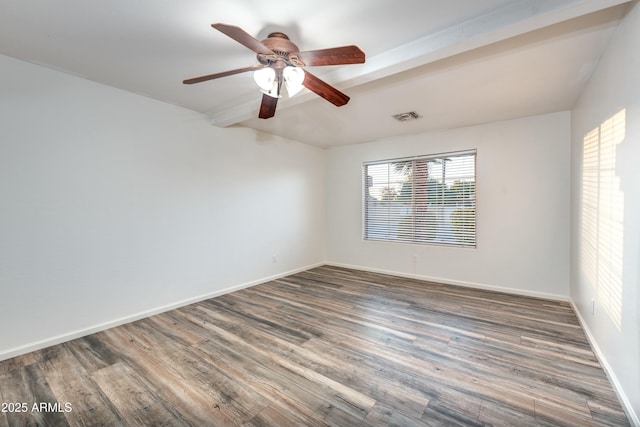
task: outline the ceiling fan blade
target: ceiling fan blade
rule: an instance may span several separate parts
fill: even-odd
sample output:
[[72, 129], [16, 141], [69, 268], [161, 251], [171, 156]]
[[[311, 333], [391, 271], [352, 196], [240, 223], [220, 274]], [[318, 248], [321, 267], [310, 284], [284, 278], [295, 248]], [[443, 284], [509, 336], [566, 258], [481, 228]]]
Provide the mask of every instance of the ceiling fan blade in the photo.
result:
[[198, 83], [210, 80], [232, 75], [250, 71], [258, 70], [259, 69], [264, 68], [264, 65], [259, 64], [251, 66], [235, 69], [217, 73], [196, 77], [184, 80], [183, 81], [184, 84], [191, 84]]
[[322, 80], [305, 70], [305, 77], [302, 83], [306, 88], [337, 106], [341, 106], [347, 104], [350, 98], [348, 96]]
[[357, 46], [351, 45], [349, 46], [345, 46], [333, 48], [299, 52], [297, 53], [298, 58], [308, 66], [317, 66], [336, 65], [365, 63], [365, 54]]
[[259, 118], [264, 119], [272, 118], [275, 114], [278, 99], [265, 94], [263, 94], [262, 100], [259, 113]]
[[258, 54], [274, 55], [274, 52], [266, 46], [242, 29], [236, 26], [220, 23], [215, 23], [211, 26]]

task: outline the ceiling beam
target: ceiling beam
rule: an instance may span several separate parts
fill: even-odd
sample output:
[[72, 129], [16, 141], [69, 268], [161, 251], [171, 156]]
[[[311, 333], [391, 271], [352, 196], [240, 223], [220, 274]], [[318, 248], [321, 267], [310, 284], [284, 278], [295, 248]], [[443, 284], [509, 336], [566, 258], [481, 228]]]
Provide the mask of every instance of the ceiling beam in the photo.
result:
[[[632, 0], [517, 0], [479, 16], [374, 56], [368, 57], [365, 64], [339, 68], [321, 75], [322, 79], [342, 90], [396, 74], [420, 66], [562, 22], [611, 7], [630, 2]], [[213, 125], [225, 127], [256, 117], [259, 105], [258, 88], [250, 101], [243, 98], [238, 104], [223, 111], [209, 114]], [[303, 93], [277, 106], [281, 110], [318, 98], [314, 93]]]

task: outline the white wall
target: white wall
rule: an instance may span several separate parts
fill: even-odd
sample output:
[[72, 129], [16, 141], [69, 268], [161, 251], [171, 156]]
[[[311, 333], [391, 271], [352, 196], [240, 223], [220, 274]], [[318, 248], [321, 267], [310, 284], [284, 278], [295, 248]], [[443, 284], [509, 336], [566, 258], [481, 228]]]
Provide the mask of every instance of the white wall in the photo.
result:
[[[570, 116], [568, 112], [553, 114], [419, 135], [389, 139], [357, 145], [332, 148], [327, 153], [327, 260], [332, 263], [438, 280], [442, 282], [510, 291], [525, 294], [568, 299], [569, 261]], [[362, 163], [368, 161], [477, 148], [477, 249], [362, 241]], [[418, 262], [413, 263], [414, 254]]]
[[[640, 221], [640, 168], [637, 163], [640, 158], [640, 56], [640, 3], [635, 2], [617, 30], [599, 64], [572, 113], [572, 215], [571, 298], [594, 345], [628, 407], [632, 409], [635, 424], [640, 426]], [[616, 147], [615, 159], [616, 190], [622, 191], [623, 203], [622, 211], [623, 219], [622, 240], [613, 245], [613, 254], [622, 256], [621, 275], [616, 275], [612, 282], [621, 292], [617, 310], [621, 310], [620, 328], [609, 314], [603, 292], [603, 280], [593, 278], [592, 272], [595, 267], [590, 254], [583, 245], [584, 237], [594, 232], [584, 227], [582, 214], [583, 206], [583, 137], [623, 108], [626, 116], [624, 138]], [[611, 251], [611, 246], [605, 246], [608, 242], [601, 241], [599, 247], [601, 251]], [[595, 312], [592, 306], [592, 298], [595, 303]]]
[[204, 115], [0, 55], [0, 269], [0, 359], [194, 299], [323, 262], [324, 258], [324, 150], [243, 129], [220, 129], [210, 125]]

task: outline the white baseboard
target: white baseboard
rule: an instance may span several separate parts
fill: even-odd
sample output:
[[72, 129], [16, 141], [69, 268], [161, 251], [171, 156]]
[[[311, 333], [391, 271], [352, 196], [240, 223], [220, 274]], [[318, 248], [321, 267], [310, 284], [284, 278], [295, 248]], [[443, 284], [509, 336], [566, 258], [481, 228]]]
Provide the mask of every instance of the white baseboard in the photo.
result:
[[570, 302], [578, 319], [597, 358], [603, 368], [613, 387], [624, 409], [631, 424], [636, 427], [640, 427], [640, 414], [635, 413], [632, 405], [618, 379], [603, 353], [600, 349], [597, 342], [591, 332], [587, 324], [574, 301], [570, 298]]
[[155, 308], [95, 325], [91, 327], [62, 334], [24, 345], [0, 351], [0, 361], [8, 359], [34, 351], [82, 337], [128, 323], [178, 308], [236, 291], [303, 271], [323, 265], [325, 263], [317, 263], [315, 264], [263, 278], [240, 284], [202, 295], [180, 301]]
[[565, 295], [530, 291], [519, 289], [496, 286], [480, 283], [456, 280], [415, 274], [360, 266], [331, 262], [326, 262], [325, 265], [359, 270], [402, 277], [410, 278], [451, 285], [484, 290], [499, 292], [532, 297], [550, 300], [569, 302], [569, 297]]

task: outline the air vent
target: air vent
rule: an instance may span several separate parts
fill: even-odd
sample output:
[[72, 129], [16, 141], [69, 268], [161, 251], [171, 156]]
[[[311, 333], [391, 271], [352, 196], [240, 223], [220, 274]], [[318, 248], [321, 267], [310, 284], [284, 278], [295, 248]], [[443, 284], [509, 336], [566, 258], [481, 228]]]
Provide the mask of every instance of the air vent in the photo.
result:
[[422, 117], [416, 112], [414, 111], [410, 111], [412, 112], [407, 112], [394, 115], [392, 117], [397, 120], [401, 122], [404, 122], [418, 119]]

